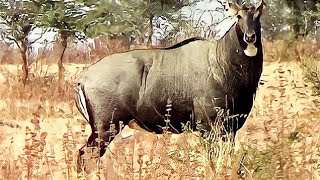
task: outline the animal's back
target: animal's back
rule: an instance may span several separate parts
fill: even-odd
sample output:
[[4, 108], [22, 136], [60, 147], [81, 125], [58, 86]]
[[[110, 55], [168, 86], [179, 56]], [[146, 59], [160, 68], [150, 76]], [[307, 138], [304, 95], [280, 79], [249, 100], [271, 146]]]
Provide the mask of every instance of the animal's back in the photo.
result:
[[[160, 79], [164, 78], [167, 87], [175, 81], [196, 79], [200, 72], [204, 72], [206, 70], [207, 62], [207, 51], [203, 49], [208, 49], [208, 42], [206, 41], [198, 40], [175, 49], [137, 50], [112, 55], [106, 57], [84, 70], [77, 79], [78, 83], [86, 84], [86, 86], [95, 86], [102, 89], [114, 82], [123, 78], [130, 77], [129, 81], [134, 81], [134, 75], [137, 73], [144, 73], [141, 71], [148, 71], [147, 74], [149, 82], [153, 79]], [[191, 54], [190, 56], [190, 51], [195, 51]], [[137, 77], [141, 81], [142, 77]], [[173, 88], [168, 88], [168, 90], [175, 89]]]

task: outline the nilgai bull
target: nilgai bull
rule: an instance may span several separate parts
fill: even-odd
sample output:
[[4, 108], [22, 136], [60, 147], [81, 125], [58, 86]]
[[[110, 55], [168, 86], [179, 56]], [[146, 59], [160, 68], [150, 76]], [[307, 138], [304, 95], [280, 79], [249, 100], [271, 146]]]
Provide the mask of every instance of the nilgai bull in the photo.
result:
[[92, 133], [88, 140], [87, 146], [97, 146], [95, 140], [98, 135], [101, 139], [100, 148], [100, 155], [103, 155], [108, 144], [121, 128], [120, 121], [125, 125], [134, 118], [138, 124], [148, 130], [161, 133], [162, 127], [166, 126], [165, 117], [168, 100], [172, 102], [170, 114], [170, 129], [175, 132], [182, 132], [182, 124], [189, 121], [193, 130], [197, 129], [195, 124], [201, 124], [202, 130], [211, 131], [217, 116], [217, 107], [231, 117], [223, 123], [227, 132], [234, 133], [242, 127], [253, 105], [254, 97], [262, 71], [263, 59], [263, 52], [261, 38], [261, 29], [260, 18], [265, 2], [261, 1], [258, 6], [247, 4], [239, 5], [234, 2], [228, 4], [228, 11], [236, 22], [220, 40], [212, 41], [194, 38], [182, 42], [169, 48], [144, 50], [135, 50], [116, 54], [106, 57], [84, 70], [78, 79], [77, 96], [76, 100], [78, 109], [91, 125]]

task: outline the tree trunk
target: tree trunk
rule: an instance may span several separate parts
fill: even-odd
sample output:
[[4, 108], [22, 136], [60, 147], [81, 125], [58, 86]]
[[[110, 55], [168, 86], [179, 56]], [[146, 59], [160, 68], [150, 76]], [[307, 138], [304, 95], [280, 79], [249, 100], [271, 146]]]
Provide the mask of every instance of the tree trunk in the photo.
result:
[[62, 52], [58, 61], [58, 70], [59, 68], [58, 77], [59, 83], [61, 83], [64, 77], [63, 76], [64, 71], [63, 62], [64, 56], [67, 46], [67, 41], [68, 37], [64, 36], [62, 36], [62, 40], [61, 43], [63, 48]]
[[22, 69], [23, 73], [22, 80], [23, 84], [25, 85], [28, 78], [29, 72], [29, 63], [27, 57], [27, 42], [22, 42], [20, 51], [22, 58], [23, 62]]
[[153, 28], [153, 24], [152, 21], [154, 16], [151, 14], [150, 13], [149, 20], [149, 34], [148, 38], [147, 47], [148, 49], [152, 49], [153, 48], [152, 43]]

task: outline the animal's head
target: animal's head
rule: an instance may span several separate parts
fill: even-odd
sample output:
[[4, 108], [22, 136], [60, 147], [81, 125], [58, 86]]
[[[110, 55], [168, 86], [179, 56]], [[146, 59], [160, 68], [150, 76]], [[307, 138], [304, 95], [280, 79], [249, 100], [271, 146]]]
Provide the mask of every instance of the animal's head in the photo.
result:
[[239, 5], [233, 0], [232, 2], [228, 2], [226, 8], [228, 15], [237, 19], [237, 22], [235, 26], [236, 33], [241, 46], [242, 46], [246, 55], [252, 57], [257, 55], [258, 49], [257, 45], [261, 44], [261, 29], [260, 18], [265, 4], [264, 0], [260, 0], [262, 1], [256, 6], [255, 6], [251, 4], [247, 4], [245, 3], [241, 5]]

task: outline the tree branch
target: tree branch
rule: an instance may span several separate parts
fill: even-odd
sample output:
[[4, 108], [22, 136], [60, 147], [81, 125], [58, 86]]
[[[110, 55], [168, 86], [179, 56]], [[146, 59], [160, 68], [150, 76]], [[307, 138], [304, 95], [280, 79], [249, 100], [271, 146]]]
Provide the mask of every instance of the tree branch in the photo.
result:
[[19, 50], [21, 50], [21, 46], [20, 45], [16, 39], [9, 36], [4, 37], [12, 41], [18, 46]]
[[30, 45], [34, 43], [40, 39], [42, 38], [44, 33], [41, 33], [40, 37], [37, 38], [33, 41], [28, 42], [29, 46]]

